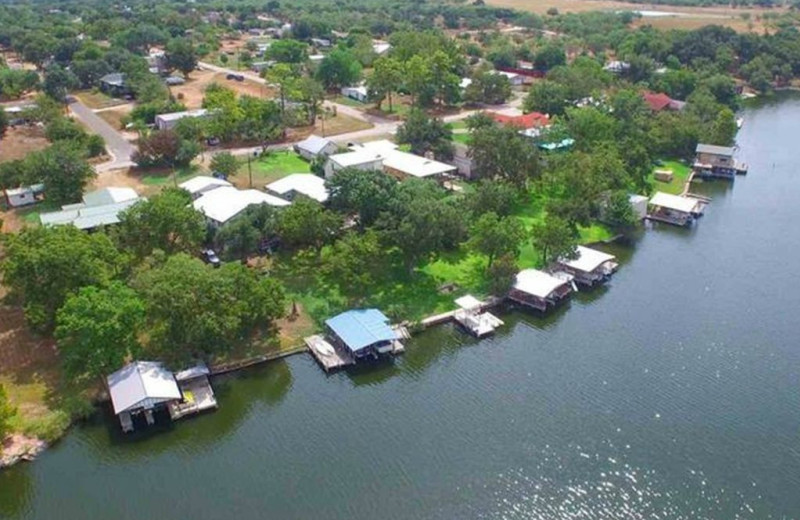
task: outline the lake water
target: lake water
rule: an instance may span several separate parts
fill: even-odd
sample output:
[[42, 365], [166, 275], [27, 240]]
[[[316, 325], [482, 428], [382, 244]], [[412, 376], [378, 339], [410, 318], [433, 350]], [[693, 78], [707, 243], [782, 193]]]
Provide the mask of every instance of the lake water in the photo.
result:
[[220, 410], [140, 437], [123, 437], [108, 413], [80, 426], [35, 462], [0, 473], [0, 519], [316, 519], [670, 519], [799, 518], [800, 510], [800, 350], [797, 318], [800, 278], [796, 273], [800, 251], [800, 98], [787, 98], [745, 111], [739, 155], [750, 164], [750, 173], [730, 185], [719, 181], [699, 188], [714, 199], [705, 217], [690, 231], [660, 226], [646, 232], [633, 247], [615, 249], [624, 264], [607, 288], [579, 295], [568, 306], [543, 319], [522, 312], [505, 315], [507, 325], [493, 338], [476, 342], [448, 325], [420, 334], [394, 364], [326, 376], [306, 354], [215, 381]]

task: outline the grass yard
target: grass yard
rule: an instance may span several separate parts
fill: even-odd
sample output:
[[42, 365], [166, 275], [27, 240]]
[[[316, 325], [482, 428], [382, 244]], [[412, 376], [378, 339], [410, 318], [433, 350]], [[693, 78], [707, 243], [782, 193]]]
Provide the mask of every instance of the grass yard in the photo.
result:
[[327, 118], [322, 122], [318, 117], [312, 132], [318, 135], [323, 135], [327, 137], [358, 131], [364, 130], [374, 127], [371, 123], [339, 112], [336, 116]]
[[165, 169], [151, 170], [142, 173], [139, 179], [144, 186], [165, 186], [179, 184], [192, 177], [201, 173], [196, 165], [177, 169], [173, 171]]
[[663, 166], [657, 166], [653, 168], [653, 172], [658, 169], [670, 170], [674, 173], [672, 181], [668, 183], [657, 181], [652, 173], [649, 178], [654, 190], [672, 194], [679, 195], [683, 193], [685, 183], [692, 169], [681, 162], [673, 160], [663, 161]]
[[[260, 189], [266, 184], [273, 182], [290, 174], [295, 173], [310, 173], [310, 164], [293, 151], [275, 151], [265, 157], [261, 157], [251, 162], [253, 187]], [[231, 181], [237, 186], [241, 188], [249, 188], [249, 178], [247, 161], [243, 160], [238, 173]]]
[[459, 143], [463, 144], [468, 146], [471, 142], [471, 134], [468, 132], [462, 132], [458, 133], [453, 133], [453, 141]]
[[75, 93], [76, 97], [84, 104], [91, 109], [99, 109], [106, 108], [128, 103], [127, 101], [111, 97], [98, 90], [86, 90]]

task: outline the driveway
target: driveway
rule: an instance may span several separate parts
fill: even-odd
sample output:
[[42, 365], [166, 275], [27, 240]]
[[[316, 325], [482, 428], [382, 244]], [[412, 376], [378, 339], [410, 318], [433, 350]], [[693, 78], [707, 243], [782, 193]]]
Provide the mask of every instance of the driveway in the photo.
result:
[[108, 153], [112, 156], [112, 160], [98, 165], [95, 168], [98, 173], [114, 169], [134, 166], [131, 157], [136, 148], [129, 142], [115, 129], [100, 117], [91, 109], [76, 99], [69, 104], [69, 108], [73, 115], [93, 131], [104, 139]]

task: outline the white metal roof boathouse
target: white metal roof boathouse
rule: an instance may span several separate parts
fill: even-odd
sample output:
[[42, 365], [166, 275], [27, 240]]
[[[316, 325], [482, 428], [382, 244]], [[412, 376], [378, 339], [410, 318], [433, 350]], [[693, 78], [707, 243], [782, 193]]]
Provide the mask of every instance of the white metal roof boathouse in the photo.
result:
[[577, 246], [574, 258], [559, 258], [556, 262], [557, 269], [572, 275], [577, 283], [591, 287], [597, 284], [607, 281], [619, 266], [614, 255], [609, 254], [593, 249], [582, 246]]
[[525, 269], [517, 274], [515, 282], [509, 293], [509, 298], [515, 302], [539, 310], [543, 312], [558, 304], [569, 297], [573, 289], [571, 276], [557, 277], [535, 269]]

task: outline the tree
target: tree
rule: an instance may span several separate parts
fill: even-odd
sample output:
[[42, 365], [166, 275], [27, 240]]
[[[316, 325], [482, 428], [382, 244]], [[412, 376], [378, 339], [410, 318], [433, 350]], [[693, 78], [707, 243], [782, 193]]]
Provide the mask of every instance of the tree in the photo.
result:
[[707, 142], [713, 144], [725, 146], [730, 146], [733, 142], [738, 129], [734, 113], [731, 109], [724, 107], [718, 114], [712, 125]]
[[469, 153], [475, 164], [475, 169], [482, 178], [491, 179], [501, 179], [522, 190], [527, 186], [528, 181], [536, 177], [539, 172], [539, 164], [537, 150], [527, 138], [519, 134], [517, 127], [492, 124], [472, 129], [472, 139]]
[[10, 421], [16, 413], [16, 408], [11, 405], [4, 387], [0, 384], [0, 442], [5, 439], [5, 437], [10, 431]]
[[500, 217], [491, 211], [480, 216], [473, 225], [468, 243], [469, 248], [488, 257], [487, 269], [491, 268], [495, 258], [504, 255], [518, 256], [520, 244], [524, 237], [524, 229], [520, 221], [514, 217]]
[[560, 65], [564, 65], [566, 62], [566, 55], [563, 48], [561, 46], [554, 44], [547, 44], [536, 53], [534, 60], [534, 65], [537, 70], [548, 70]]
[[140, 139], [138, 149], [132, 156], [133, 161], [141, 167], [155, 167], [162, 166], [175, 168], [188, 165], [200, 152], [199, 143], [183, 139], [172, 129], [155, 130]]
[[412, 109], [403, 124], [397, 128], [396, 139], [398, 143], [411, 145], [411, 152], [421, 156], [431, 151], [437, 159], [450, 160], [454, 154], [454, 147], [452, 143], [452, 128], [442, 120], [437, 118], [432, 118], [420, 109]]
[[523, 102], [523, 109], [527, 112], [536, 111], [551, 115], [562, 115], [569, 100], [567, 98], [567, 89], [559, 83], [549, 80], [543, 80], [533, 84]]
[[432, 101], [435, 94], [435, 88], [431, 86], [433, 83], [432, 72], [428, 60], [420, 56], [414, 56], [405, 63], [405, 85], [411, 97], [412, 105], [425, 106], [429, 105]]
[[285, 297], [283, 287], [272, 277], [260, 277], [258, 273], [237, 262], [226, 264], [215, 270], [198, 259], [180, 253], [166, 258], [154, 258], [140, 269], [133, 278], [132, 285], [144, 301], [147, 310], [146, 331], [149, 339], [146, 351], [177, 366], [198, 357], [209, 359], [227, 352], [239, 342], [248, 338], [257, 327], [267, 327], [284, 314]]
[[540, 251], [542, 265], [547, 265], [559, 257], [571, 257], [575, 254], [577, 243], [577, 232], [574, 226], [570, 225], [567, 221], [557, 216], [548, 215], [542, 220], [534, 223], [531, 230], [534, 247]]
[[82, 287], [90, 285], [105, 286], [121, 272], [122, 258], [107, 235], [100, 233], [88, 234], [72, 226], [26, 228], [18, 234], [6, 236], [5, 258], [0, 267], [5, 285], [9, 288], [12, 298], [22, 303], [27, 321], [37, 330], [50, 331], [54, 324], [56, 312], [68, 297]]
[[604, 213], [604, 221], [616, 232], [626, 234], [635, 228], [638, 221], [632, 207], [628, 193], [625, 191], [619, 190], [611, 193], [608, 198]]
[[307, 45], [296, 40], [288, 39], [282, 39], [273, 42], [267, 50], [266, 57], [280, 63], [299, 64], [307, 61]]
[[355, 84], [360, 80], [362, 67], [356, 58], [347, 50], [340, 48], [336, 48], [322, 60], [317, 69], [315, 76], [325, 89], [331, 90]]
[[76, 202], [80, 200], [85, 187], [97, 174], [85, 158], [85, 153], [74, 143], [67, 141], [53, 143], [50, 147], [42, 151], [31, 154], [25, 159], [28, 182], [33, 183], [39, 182], [44, 183], [46, 187], [48, 200], [55, 204], [61, 205]]
[[517, 203], [519, 198], [519, 191], [512, 185], [501, 180], [492, 180], [482, 179], [477, 184], [476, 189], [467, 194], [465, 204], [475, 218], [487, 213], [492, 212], [501, 217], [510, 215]]
[[8, 127], [9, 123], [7, 114], [5, 110], [1, 110], [3, 111], [0, 111], [0, 139], [4, 135]]
[[309, 197], [300, 196], [294, 200], [291, 205], [282, 211], [279, 222], [279, 234], [283, 242], [297, 248], [312, 247], [319, 253], [324, 245], [332, 241], [342, 225], [341, 219], [334, 213], [324, 209], [322, 205]]
[[351, 230], [346, 233], [330, 247], [326, 249], [323, 258], [323, 266], [344, 293], [354, 296], [356, 300], [364, 299], [386, 268], [386, 250], [381, 241], [379, 234], [374, 230], [368, 230], [362, 234]]
[[346, 214], [356, 213], [361, 229], [371, 226], [377, 219], [380, 213], [387, 210], [390, 202], [394, 196], [394, 192], [398, 184], [396, 180], [382, 171], [368, 171], [352, 168], [348, 168], [337, 172], [333, 178], [326, 181], [326, 186], [329, 192], [329, 203], [331, 207]]
[[202, 214], [193, 208], [190, 194], [184, 190], [176, 188], [166, 188], [158, 194], [136, 204], [124, 211], [120, 216], [120, 222], [116, 230], [116, 236], [120, 246], [129, 251], [137, 258], [143, 258], [151, 254], [155, 250], [161, 250], [168, 254], [174, 254], [178, 252], [193, 252], [198, 249], [206, 233], [206, 225]]
[[250, 205], [235, 219], [219, 230], [215, 237], [215, 242], [226, 257], [244, 259], [249, 255], [257, 250], [261, 242], [277, 235], [279, 220], [278, 211], [273, 207], [266, 204]]
[[488, 269], [489, 287], [490, 292], [495, 295], [502, 296], [506, 295], [513, 285], [517, 274], [519, 270], [515, 256], [511, 254], [506, 254], [498, 258]]
[[378, 58], [374, 63], [373, 73], [367, 80], [368, 93], [370, 99], [375, 101], [379, 109], [383, 100], [388, 98], [389, 108], [390, 113], [393, 109], [393, 94], [402, 86], [404, 79], [404, 67], [402, 63], [396, 59], [389, 57]]
[[472, 80], [472, 83], [465, 89], [464, 100], [469, 103], [503, 104], [511, 97], [512, 91], [510, 82], [508, 78], [501, 74], [493, 74], [488, 72], [484, 72], [476, 75]]
[[75, 74], [59, 65], [51, 65], [45, 72], [45, 76], [43, 84], [43, 92], [52, 98], [60, 102], [64, 102], [69, 91], [79, 87], [80, 83]]
[[240, 164], [237, 158], [229, 152], [220, 152], [213, 156], [210, 163], [210, 167], [213, 172], [218, 172], [222, 174], [227, 178], [227, 177], [235, 175], [238, 171]]
[[266, 79], [278, 86], [281, 111], [284, 112], [287, 99], [297, 95], [299, 82], [298, 75], [290, 65], [283, 63], [279, 63], [266, 70]]
[[72, 378], [100, 378], [121, 367], [127, 359], [134, 358], [139, 354], [140, 347], [137, 335], [144, 320], [145, 310], [144, 305], [133, 290], [120, 282], [112, 282], [106, 289], [93, 286], [84, 287], [68, 298], [58, 312], [56, 318], [55, 336], [66, 374]]
[[188, 79], [189, 75], [197, 66], [197, 52], [191, 40], [184, 38], [174, 38], [168, 42], [165, 51], [167, 67], [171, 69], [176, 69], [182, 72], [184, 77]]

